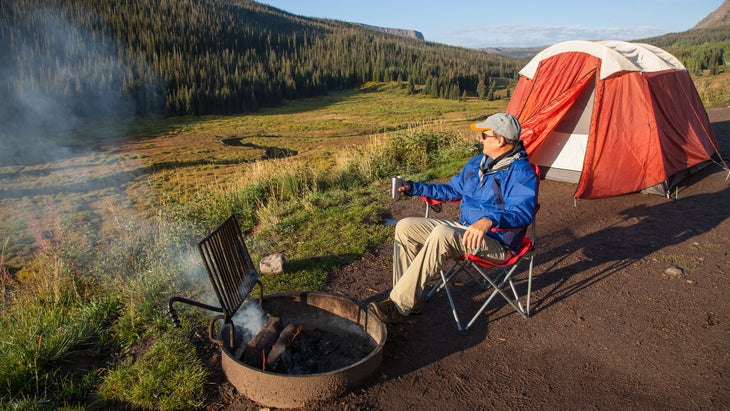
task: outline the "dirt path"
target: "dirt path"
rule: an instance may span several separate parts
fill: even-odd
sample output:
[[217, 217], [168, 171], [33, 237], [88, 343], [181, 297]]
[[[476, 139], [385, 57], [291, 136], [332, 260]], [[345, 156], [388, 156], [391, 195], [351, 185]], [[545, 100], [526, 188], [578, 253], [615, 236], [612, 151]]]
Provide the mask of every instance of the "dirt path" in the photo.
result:
[[[439, 409], [730, 409], [730, 292], [728, 251], [730, 192], [725, 172], [713, 164], [686, 180], [680, 188], [678, 202], [655, 196], [636, 194], [598, 200], [582, 200], [573, 205], [573, 185], [548, 181], [541, 181], [538, 254], [536, 258], [532, 317], [524, 320], [502, 301], [488, 310], [467, 336], [458, 335], [445, 296], [438, 296], [425, 306], [424, 313], [390, 329], [382, 366], [368, 383], [335, 400], [306, 407], [313, 410], [372, 409], [384, 410]], [[355, 263], [334, 273], [328, 290], [366, 303], [382, 297], [390, 286], [392, 244], [382, 244]], [[210, 410], [256, 410], [262, 408], [237, 394], [221, 374], [214, 349], [209, 357], [217, 378], [211, 390]], [[708, 110], [724, 157], [730, 159], [730, 109]], [[423, 208], [416, 199], [391, 203], [393, 219], [422, 214]], [[459, 289], [467, 304], [476, 291], [472, 286]], [[452, 217], [457, 210], [448, 209], [441, 214]]]

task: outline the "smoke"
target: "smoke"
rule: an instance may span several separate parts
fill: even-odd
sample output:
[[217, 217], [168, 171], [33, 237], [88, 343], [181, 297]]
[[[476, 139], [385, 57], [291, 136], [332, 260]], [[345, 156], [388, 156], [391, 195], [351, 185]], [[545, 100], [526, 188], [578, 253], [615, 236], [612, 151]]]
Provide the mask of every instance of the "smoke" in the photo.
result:
[[5, 216], [0, 222], [0, 238], [11, 239], [7, 252], [16, 268], [20, 264], [15, 257], [28, 252], [22, 247], [31, 240], [22, 227], [28, 216], [43, 215], [46, 197], [50, 195], [60, 204], [59, 211], [64, 221], [96, 225], [110, 213], [108, 209], [99, 211], [100, 217], [87, 212], [78, 222], [69, 213], [99, 209], [98, 196], [111, 194], [108, 201], [127, 215], [131, 212], [124, 186], [145, 170], [134, 157], [122, 165], [118, 159], [96, 157], [102, 142], [120, 142], [127, 138], [130, 122], [139, 110], [135, 97], [129, 90], [145, 89], [142, 82], [131, 81], [153, 71], [131, 52], [104, 33], [101, 19], [83, 10], [67, 10], [37, 7], [11, 2], [0, 2], [0, 122], [0, 210]]
[[182, 264], [181, 274], [191, 288], [195, 289], [195, 298], [208, 305], [216, 307], [220, 307], [221, 303], [216, 295], [203, 262], [203, 260], [197, 249], [191, 249], [180, 253], [182, 254], [178, 257]]
[[242, 336], [241, 341], [248, 342], [256, 336], [269, 318], [269, 315], [261, 308], [257, 302], [252, 301], [252, 302], [245, 303], [237, 310], [232, 319], [232, 321], [235, 327], [236, 336]]
[[[115, 129], [119, 136], [123, 134], [129, 121], [138, 110], [132, 95], [125, 89], [146, 65], [125, 55], [124, 50], [100, 31], [91, 31], [75, 25], [67, 15], [58, 10], [36, 9], [26, 11], [8, 10], [0, 19], [4, 29], [0, 31], [0, 74], [3, 97], [0, 101], [0, 163], [4, 165], [31, 165], [70, 157], [88, 142], [80, 140], [78, 130], [90, 124], [98, 124], [100, 120], [116, 120]], [[93, 16], [88, 16], [89, 22], [94, 20]]]
[[[73, 13], [89, 19], [85, 26], [74, 21], [70, 12], [52, 9], [23, 9], [8, 2], [0, 3], [0, 147], [0, 210], [4, 218], [0, 220], [0, 240], [10, 239], [10, 245], [3, 250], [4, 264], [11, 258], [13, 271], [21, 268], [34, 240], [25, 229], [29, 220], [37, 219], [39, 232], [63, 231], [72, 248], [86, 258], [83, 270], [122, 277], [140, 275], [148, 268], [150, 259], [168, 259], [188, 282], [186, 286], [202, 291], [201, 297], [210, 305], [219, 306], [198, 253], [183, 247], [194, 233], [187, 232], [163, 235], [175, 230], [166, 224], [160, 228], [150, 224], [150, 213], [140, 215], [138, 198], [151, 197], [152, 184], [133, 185], [134, 198], [127, 196], [129, 185], [143, 178], [147, 168], [133, 155], [108, 155], [98, 147], [111, 147], [126, 140], [131, 121], [140, 113], [162, 112], [164, 85], [147, 65], [131, 50], [115, 41], [102, 31], [103, 22], [79, 9]], [[251, 333], [261, 327], [259, 315], [241, 309], [241, 316], [247, 316], [237, 334]], [[65, 225], [61, 229], [48, 223], [46, 203], [49, 198], [57, 205], [51, 214]], [[171, 243], [164, 256], [151, 236]], [[88, 250], [82, 250], [77, 240], [88, 234]], [[129, 256], [145, 256], [137, 261], [129, 261]]]

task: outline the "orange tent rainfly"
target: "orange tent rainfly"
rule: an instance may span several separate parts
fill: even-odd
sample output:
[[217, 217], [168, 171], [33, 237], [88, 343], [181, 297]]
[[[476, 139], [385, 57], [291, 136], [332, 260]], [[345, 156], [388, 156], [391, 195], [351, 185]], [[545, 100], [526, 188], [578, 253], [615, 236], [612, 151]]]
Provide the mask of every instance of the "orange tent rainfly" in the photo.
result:
[[722, 161], [708, 117], [688, 72], [676, 58], [662, 49], [650, 45], [613, 41], [567, 41], [547, 48], [534, 57], [520, 72], [521, 77], [506, 110], [519, 119], [523, 127], [522, 138], [532, 162], [541, 166], [546, 178], [577, 183], [575, 198], [599, 198], [644, 190], [668, 195], [678, 180], [716, 155]]

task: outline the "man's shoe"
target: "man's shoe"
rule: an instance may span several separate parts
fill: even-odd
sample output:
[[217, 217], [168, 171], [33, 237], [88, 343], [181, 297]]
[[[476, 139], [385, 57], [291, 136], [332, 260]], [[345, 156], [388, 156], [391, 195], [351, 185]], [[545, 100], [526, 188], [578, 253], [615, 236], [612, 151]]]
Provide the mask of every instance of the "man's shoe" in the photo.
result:
[[418, 301], [411, 310], [410, 313], [410, 315], [420, 315], [423, 311], [423, 303], [422, 301]]
[[394, 302], [390, 299], [386, 299], [386, 300], [378, 302], [372, 302], [368, 304], [369, 310], [373, 312], [377, 318], [386, 323], [394, 323], [402, 320], [404, 317], [398, 310]]

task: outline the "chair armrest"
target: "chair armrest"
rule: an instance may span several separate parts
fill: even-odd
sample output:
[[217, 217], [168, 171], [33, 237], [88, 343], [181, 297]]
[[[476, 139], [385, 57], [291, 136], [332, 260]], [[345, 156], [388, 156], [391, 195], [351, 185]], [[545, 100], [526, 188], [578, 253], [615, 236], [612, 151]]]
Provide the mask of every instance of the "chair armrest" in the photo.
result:
[[462, 200], [454, 200], [444, 201], [438, 200], [424, 196], [420, 196], [420, 199], [426, 204], [425, 217], [428, 218], [429, 216], [429, 212], [431, 209], [437, 212], [441, 212], [442, 208], [442, 204], [458, 203]]
[[444, 201], [438, 200], [424, 196], [420, 196], [420, 199], [428, 205], [430, 206], [433, 205], [438, 205], [446, 203], [446, 204], [451, 203], [458, 203], [462, 200], [454, 200]]

